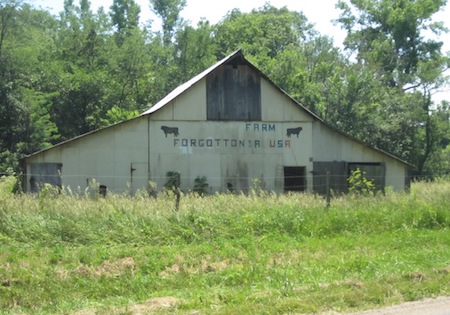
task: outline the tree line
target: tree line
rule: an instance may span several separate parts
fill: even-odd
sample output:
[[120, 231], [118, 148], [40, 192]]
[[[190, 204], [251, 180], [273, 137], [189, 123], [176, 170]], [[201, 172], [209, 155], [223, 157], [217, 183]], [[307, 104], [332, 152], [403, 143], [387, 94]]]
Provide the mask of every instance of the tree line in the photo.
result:
[[[94, 13], [88, 0], [64, 0], [64, 10], [56, 16], [45, 10], [19, 0], [0, 0], [0, 173], [19, 171], [20, 157], [73, 137], [135, 116], [158, 101], [174, 88], [237, 49], [241, 49], [252, 62], [285, 91], [332, 126], [373, 146], [393, 154], [414, 165], [416, 175], [441, 176], [450, 175], [450, 109], [448, 99], [438, 104], [433, 101], [433, 94], [448, 83], [445, 74], [450, 65], [450, 54], [443, 51], [439, 35], [447, 31], [442, 23], [433, 21], [433, 15], [444, 8], [447, 0], [340, 0], [337, 5], [340, 15], [336, 23], [348, 32], [342, 49], [338, 48], [330, 37], [319, 33], [303, 13], [267, 4], [248, 13], [235, 9], [229, 12], [215, 25], [204, 19], [193, 26], [179, 16], [186, 5], [186, 0], [149, 0], [149, 6], [162, 22], [162, 30], [154, 31], [150, 23], [140, 24], [140, 6], [133, 0], [114, 0], [110, 8], [100, 8]], [[425, 36], [425, 31], [437, 34], [434, 39]]]

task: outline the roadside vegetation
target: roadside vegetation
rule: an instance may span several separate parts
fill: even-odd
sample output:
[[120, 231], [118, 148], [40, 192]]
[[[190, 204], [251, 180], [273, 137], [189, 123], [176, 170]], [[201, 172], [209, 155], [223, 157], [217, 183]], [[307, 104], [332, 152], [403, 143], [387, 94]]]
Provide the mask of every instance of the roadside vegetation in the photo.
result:
[[450, 232], [450, 182], [414, 183], [409, 194], [388, 192], [384, 195], [368, 196], [356, 194], [332, 198], [331, 208], [326, 208], [324, 198], [308, 194], [275, 195], [257, 191], [247, 195], [182, 196], [179, 211], [174, 211], [174, 195], [162, 194], [156, 199], [143, 194], [132, 198], [124, 195], [109, 195], [105, 198], [73, 195], [68, 191], [58, 193], [50, 188], [37, 195], [10, 194], [14, 182], [4, 177], [0, 184], [0, 314], [305, 314], [331, 311], [343, 313], [450, 294]]

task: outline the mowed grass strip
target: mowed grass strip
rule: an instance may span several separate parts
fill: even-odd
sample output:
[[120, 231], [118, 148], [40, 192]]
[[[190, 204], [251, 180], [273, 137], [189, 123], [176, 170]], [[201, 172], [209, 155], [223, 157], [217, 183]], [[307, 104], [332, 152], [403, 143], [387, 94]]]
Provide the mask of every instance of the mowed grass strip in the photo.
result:
[[298, 314], [328, 312], [348, 312], [435, 296], [450, 295], [450, 269], [450, 184], [446, 182], [414, 184], [410, 194], [388, 193], [384, 196], [367, 197], [354, 195], [336, 197], [328, 210], [322, 197], [306, 194], [276, 195], [255, 191], [248, 195], [182, 196], [179, 212], [174, 210], [174, 196], [161, 195], [157, 200], [144, 194], [133, 197], [111, 195], [106, 198], [79, 197], [66, 192], [57, 195], [49, 189], [36, 196], [13, 195], [0, 191], [0, 314]]

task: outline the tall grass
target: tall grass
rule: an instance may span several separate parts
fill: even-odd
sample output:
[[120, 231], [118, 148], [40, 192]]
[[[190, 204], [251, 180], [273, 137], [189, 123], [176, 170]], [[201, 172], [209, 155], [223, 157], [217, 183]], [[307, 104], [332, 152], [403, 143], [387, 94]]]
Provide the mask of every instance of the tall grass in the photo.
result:
[[362, 234], [369, 234], [411, 229], [441, 229], [450, 227], [450, 184], [430, 183], [420, 183], [414, 185], [411, 193], [389, 193], [385, 196], [368, 197], [357, 195], [343, 196], [333, 199], [331, 208], [327, 210], [323, 199], [317, 195], [301, 194], [275, 195], [260, 192], [247, 195], [216, 195], [201, 197], [194, 195], [183, 195], [179, 211], [174, 211], [174, 196], [163, 194], [158, 198], [150, 198], [141, 193], [132, 198], [124, 195], [110, 195], [106, 198], [81, 197], [61, 192], [45, 191], [38, 195], [15, 195], [3, 196], [0, 202], [0, 240], [9, 240], [47, 244], [66, 242], [76, 244], [115, 242], [113, 243], [148, 242], [164, 245], [219, 239], [233, 239], [248, 236], [261, 236], [285, 235], [301, 239], [307, 237], [330, 237], [345, 233]]
[[[86, 314], [135, 314], [139, 313], [184, 314], [264, 314], [311, 313], [330, 310], [342, 311], [450, 293], [450, 253], [447, 248], [450, 241], [450, 182], [415, 183], [410, 193], [388, 193], [379, 196], [345, 195], [332, 199], [330, 208], [326, 208], [325, 200], [319, 196], [308, 194], [294, 194], [278, 195], [256, 191], [246, 195], [219, 194], [201, 197], [190, 194], [182, 196], [179, 210], [175, 211], [175, 196], [163, 193], [155, 199], [143, 193], [132, 197], [125, 195], [108, 195], [105, 199], [88, 193], [82, 196], [66, 191], [59, 192], [48, 188], [35, 195], [14, 195], [1, 188], [12, 184], [4, 179], [0, 183], [0, 313], [71, 313], [79, 309]], [[166, 296], [176, 300], [168, 308], [156, 308], [152, 299]]]

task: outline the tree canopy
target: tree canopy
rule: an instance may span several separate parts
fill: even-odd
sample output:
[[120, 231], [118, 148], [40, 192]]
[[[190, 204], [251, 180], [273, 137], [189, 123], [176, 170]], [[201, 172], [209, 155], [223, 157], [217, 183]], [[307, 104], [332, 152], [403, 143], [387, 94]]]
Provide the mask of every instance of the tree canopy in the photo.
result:
[[[23, 1], [13, 0], [0, 0], [0, 173], [19, 169], [20, 157], [89, 131], [130, 118], [154, 104], [170, 91], [236, 49], [242, 49], [248, 58], [280, 87], [331, 125], [373, 146], [391, 153], [415, 165], [417, 175], [441, 176], [450, 174], [450, 105], [448, 100], [437, 104], [433, 100], [433, 94], [448, 84], [445, 74], [450, 64], [449, 52], [443, 52], [439, 34], [446, 31], [442, 23], [433, 20], [433, 15], [443, 9], [446, 0], [339, 0], [337, 6], [341, 13], [337, 22], [347, 32], [344, 51], [335, 46], [331, 38], [318, 32], [302, 12], [290, 11], [287, 7], [277, 8], [267, 4], [248, 13], [235, 9], [226, 14], [216, 25], [202, 19], [197, 25], [191, 25], [182, 19], [180, 14], [186, 5], [186, 0], [149, 0], [150, 9], [161, 19], [162, 30], [158, 31], [140, 23], [140, 8], [136, 1], [113, 0], [111, 7], [93, 11], [89, 0], [64, 0], [64, 10], [57, 16]], [[431, 38], [425, 36], [430, 30], [438, 36]]]

